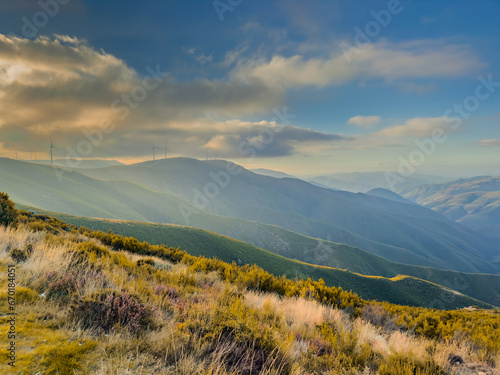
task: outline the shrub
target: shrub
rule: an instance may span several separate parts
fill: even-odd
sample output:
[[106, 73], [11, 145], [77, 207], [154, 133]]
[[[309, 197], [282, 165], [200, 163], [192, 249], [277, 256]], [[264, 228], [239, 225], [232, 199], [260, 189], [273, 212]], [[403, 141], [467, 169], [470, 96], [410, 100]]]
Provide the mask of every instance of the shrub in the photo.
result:
[[9, 252], [9, 256], [17, 263], [21, 262], [25, 262], [31, 256], [33, 252], [33, 248], [31, 244], [27, 244], [24, 249], [14, 248]]
[[393, 355], [388, 358], [387, 362], [381, 364], [378, 373], [381, 375], [445, 375], [445, 372], [436, 364], [432, 361], [427, 361], [423, 363], [413, 360], [415, 359], [406, 358], [400, 355]]
[[169, 298], [174, 300], [178, 298], [179, 296], [177, 289], [170, 286], [161, 285], [153, 287], [153, 290], [154, 294], [161, 296], [168, 296]]
[[16, 224], [18, 217], [19, 213], [14, 204], [9, 198], [8, 194], [0, 192], [0, 225], [7, 226]]
[[77, 341], [68, 342], [64, 342], [59, 345], [52, 347], [45, 351], [42, 348], [37, 351], [44, 356], [40, 363], [45, 369], [44, 374], [72, 374], [79, 370], [82, 370], [82, 366], [83, 358], [97, 346], [97, 343], [90, 341], [86, 341], [82, 343]]
[[140, 302], [138, 298], [126, 292], [120, 292], [105, 290], [93, 294], [89, 297], [83, 300], [75, 302], [70, 309], [70, 316], [81, 323], [82, 327], [86, 329], [96, 329], [101, 333], [108, 333], [117, 326], [125, 328], [132, 334], [137, 334], [140, 330], [145, 329], [149, 326], [152, 320], [152, 311], [145, 305]]
[[392, 317], [390, 313], [385, 310], [383, 306], [378, 304], [372, 303], [371, 304], [364, 306], [362, 310], [362, 318], [366, 321], [374, 325], [382, 327], [389, 331], [397, 329], [397, 325], [394, 317]]
[[144, 259], [139, 259], [136, 263], [137, 266], [139, 267], [144, 265], [155, 266], [155, 261], [151, 258], [142, 258]]
[[59, 274], [53, 271], [46, 275], [48, 282], [48, 287], [46, 292], [46, 296], [48, 300], [53, 299], [60, 299], [68, 296], [72, 294], [83, 285], [84, 281], [80, 279], [77, 275], [69, 273], [65, 274]]

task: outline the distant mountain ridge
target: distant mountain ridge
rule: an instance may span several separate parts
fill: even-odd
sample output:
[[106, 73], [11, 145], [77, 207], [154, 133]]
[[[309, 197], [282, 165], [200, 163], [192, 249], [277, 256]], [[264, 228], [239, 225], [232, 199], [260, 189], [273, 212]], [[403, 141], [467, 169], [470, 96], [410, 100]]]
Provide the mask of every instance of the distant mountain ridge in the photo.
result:
[[[124, 165], [124, 164], [115, 160], [99, 159], [87, 159], [75, 160], [59, 159], [55, 159], [52, 163], [56, 166], [67, 168], [101, 168], [111, 166]], [[51, 165], [51, 160], [26, 160], [26, 162], [37, 164], [46, 165]]]
[[[194, 205], [203, 203], [203, 210], [214, 214], [271, 224], [305, 235], [353, 245], [349, 238], [339, 235], [339, 228], [372, 241], [405, 249], [439, 267], [470, 272], [495, 272], [496, 267], [488, 261], [482, 260], [492, 256], [494, 251], [472, 232], [438, 214], [416, 205], [403, 204], [374, 196], [320, 188], [302, 180], [286, 178], [279, 179], [258, 175], [240, 167], [238, 175], [228, 179], [226, 169], [230, 164], [224, 161], [201, 161], [185, 158], [178, 158], [154, 162], [81, 171], [92, 178], [122, 180], [144, 185], [156, 191], [172, 194]], [[226, 186], [219, 188], [217, 184]]]
[[[391, 190], [392, 186], [389, 186], [386, 176], [386, 172], [353, 172], [351, 173], [337, 173], [326, 175], [306, 178], [307, 181], [337, 190], [343, 190], [356, 193], [359, 192], [365, 193], [376, 188], [381, 188]], [[397, 192], [402, 189], [414, 188], [421, 185], [435, 183], [440, 183], [451, 180], [440, 176], [417, 174], [405, 178], [405, 182], [396, 183], [394, 187]]]
[[410, 189], [402, 190], [402, 194], [408, 199], [439, 212], [453, 220], [457, 221], [468, 227], [487, 235], [500, 237], [500, 176], [494, 177], [481, 177], [468, 178], [441, 184], [427, 185], [420, 186], [414, 189]]
[[259, 169], [250, 169], [251, 172], [262, 175], [271, 177], [280, 178], [298, 178], [294, 176], [283, 172], [266, 169], [262, 168], [257, 168]]

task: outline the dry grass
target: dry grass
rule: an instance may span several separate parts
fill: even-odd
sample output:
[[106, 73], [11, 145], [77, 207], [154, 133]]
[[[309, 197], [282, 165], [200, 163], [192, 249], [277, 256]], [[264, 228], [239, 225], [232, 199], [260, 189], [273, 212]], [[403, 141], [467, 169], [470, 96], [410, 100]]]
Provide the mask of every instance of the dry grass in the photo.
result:
[[[256, 373], [251, 366], [259, 361], [262, 367], [259, 373], [268, 375], [322, 373], [346, 373], [353, 374], [370, 373], [371, 361], [361, 367], [342, 369], [335, 360], [345, 349], [354, 356], [361, 356], [367, 347], [379, 363], [393, 356], [434, 362], [450, 373], [449, 355], [458, 355], [468, 362], [478, 361], [483, 355], [464, 343], [425, 340], [406, 332], [390, 329], [387, 324], [373, 324], [361, 318], [354, 320], [345, 312], [308, 299], [285, 297], [242, 290], [221, 280], [216, 272], [194, 272], [184, 264], [173, 264], [157, 257], [146, 257], [124, 252], [111, 252], [114, 256], [96, 259], [94, 264], [75, 262], [75, 251], [81, 242], [90, 240], [78, 234], [64, 233], [58, 236], [32, 231], [21, 225], [16, 229], [0, 227], [0, 264], [5, 265], [11, 262], [9, 251], [13, 248], [24, 248], [28, 243], [34, 247], [30, 258], [16, 267], [18, 294], [19, 337], [24, 340], [20, 350], [20, 362], [28, 374], [48, 368], [43, 358], [48, 358], [60, 367], [77, 360], [79, 368], [75, 368], [74, 374], [92, 373], [105, 375], [132, 374], [200, 374], [215, 375]], [[45, 299], [41, 294], [47, 287], [47, 274], [53, 271], [63, 274], [75, 274], [86, 281], [72, 298], [84, 298], [107, 287], [119, 291], [123, 289], [136, 294], [147, 305], [154, 307], [154, 329], [145, 330], [139, 335], [133, 335], [120, 328], [106, 335], [92, 330], [81, 330], [77, 322], [68, 319], [68, 304]], [[189, 319], [196, 321], [205, 312], [212, 314], [211, 319], [217, 319], [217, 299], [223, 293], [242, 295], [245, 306], [260, 310], [262, 325], [270, 315], [283, 323], [272, 334], [278, 344], [264, 356], [258, 359], [259, 351], [246, 343], [236, 342], [229, 335], [208, 340], [177, 327]], [[319, 373], [309, 369], [326, 359], [311, 355], [311, 342], [323, 342], [318, 329], [323, 325], [333, 327], [341, 343], [328, 354], [335, 365], [324, 364], [323, 368], [332, 367]], [[137, 267], [137, 260], [153, 259], [154, 266]], [[231, 329], [246, 329], [237, 322], [231, 321]], [[81, 352], [75, 342], [85, 343]], [[376, 318], [380, 312], [376, 309], [370, 312]], [[6, 275], [3, 268], [0, 278], [5, 281]], [[0, 299], [4, 305], [6, 299], [3, 293]], [[493, 359], [500, 363], [500, 355]], [[9, 370], [0, 366], [0, 372]], [[352, 341], [353, 347], [347, 350]]]

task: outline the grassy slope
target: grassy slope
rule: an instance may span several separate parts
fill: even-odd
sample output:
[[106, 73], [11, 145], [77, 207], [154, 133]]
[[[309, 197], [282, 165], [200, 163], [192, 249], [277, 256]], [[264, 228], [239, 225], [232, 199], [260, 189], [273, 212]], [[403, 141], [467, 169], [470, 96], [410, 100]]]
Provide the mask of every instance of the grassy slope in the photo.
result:
[[[455, 290], [466, 289], [478, 294], [490, 303], [496, 305], [500, 304], [497, 285], [500, 285], [500, 276], [467, 274], [450, 271], [442, 271], [429, 268], [408, 266], [387, 261], [358, 249], [325, 241], [318, 241], [336, 253], [337, 268], [355, 269], [363, 273], [393, 278], [393, 280], [381, 277], [365, 277], [353, 272], [326, 267], [316, 266], [288, 259], [271, 253], [243, 242], [210, 232], [184, 226], [108, 220], [97, 219], [50, 213], [51, 215], [71, 224], [104, 231], [111, 230], [117, 234], [130, 236], [155, 244], [164, 244], [175, 247], [179, 247], [193, 255], [201, 255], [209, 257], [215, 257], [228, 262], [234, 261], [257, 265], [276, 275], [285, 275], [293, 277], [318, 279], [322, 277], [329, 286], [341, 286], [345, 289], [354, 291], [364, 298], [382, 300], [402, 304], [428, 306], [443, 308], [452, 307], [454, 303], [461, 306], [479, 303], [466, 297], [451, 293], [433, 284], [414, 277], [393, 277], [399, 274], [407, 274], [413, 271], [417, 277], [423, 276], [431, 278], [435, 282], [444, 281]], [[302, 236], [295, 236], [304, 243], [318, 240]], [[350, 265], [364, 265], [372, 272], [366, 272], [357, 267], [350, 267]], [[301, 246], [301, 242], [295, 242], [296, 246]]]
[[[494, 367], [499, 364], [499, 319], [497, 311], [440, 311], [390, 305], [368, 304], [356, 296], [311, 282], [299, 283], [276, 279], [258, 269], [240, 268], [187, 255], [175, 250], [142, 244], [139, 248], [149, 253], [148, 262], [138, 263], [145, 257], [96, 245], [77, 233], [66, 233], [58, 222], [47, 223], [24, 215], [17, 229], [0, 227], [0, 278], [6, 286], [9, 282], [7, 272], [14, 259], [8, 255], [12, 247], [25, 248], [29, 244], [32, 250], [28, 260], [16, 264], [16, 367], [7, 366], [7, 360], [0, 362], [0, 374], [53, 374], [132, 373], [149, 374], [170, 373], [218, 375], [249, 372], [270, 374], [327, 373], [334, 369], [340, 373], [432, 374], [451, 373], [448, 353], [459, 353], [469, 366], [491, 374], [493, 369], [476, 363], [487, 360]], [[6, 312], [13, 308], [6, 289], [0, 295], [0, 312]], [[0, 317], [0, 336], [8, 336], [10, 317], [2, 313]], [[102, 297], [129, 307], [110, 313], [116, 305], [99, 303]], [[51, 234], [34, 233], [27, 228], [47, 229]], [[458, 341], [449, 339], [460, 330]], [[296, 297], [279, 297], [277, 293]], [[140, 307], [139, 313], [132, 306]]]

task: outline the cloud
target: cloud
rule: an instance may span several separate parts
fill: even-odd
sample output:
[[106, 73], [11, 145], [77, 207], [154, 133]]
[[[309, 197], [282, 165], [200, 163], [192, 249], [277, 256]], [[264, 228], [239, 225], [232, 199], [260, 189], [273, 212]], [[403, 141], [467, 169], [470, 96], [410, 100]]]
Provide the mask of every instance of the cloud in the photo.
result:
[[[295, 153], [331, 147], [338, 142], [349, 141], [350, 138], [268, 121], [247, 122], [227, 119], [270, 112], [274, 108], [282, 108], [283, 91], [258, 80], [243, 81], [202, 79], [179, 82], [171, 76], [163, 77], [155, 88], [146, 90], [144, 86], [154, 84], [155, 80], [151, 78], [147, 81], [123, 61], [101, 50], [96, 50], [80, 39], [61, 35], [31, 40], [0, 34], [0, 138], [3, 151], [46, 152], [49, 140], [52, 136], [59, 149], [57, 157], [65, 157], [69, 152], [90, 157], [140, 157], [148, 155], [152, 141], [161, 146], [167, 142], [172, 153], [188, 156], [204, 157], [207, 150], [235, 157], [247, 157], [237, 148], [245, 142], [255, 148], [259, 157], [285, 156]], [[83, 145], [91, 140], [98, 141], [92, 149], [91, 155], [82, 155]], [[112, 134], [103, 134], [100, 129], [107, 122], [112, 123]], [[271, 140], [266, 144], [266, 135], [272, 134]]]
[[360, 115], [352, 117], [348, 120], [348, 124], [353, 125], [357, 127], [368, 129], [377, 124], [382, 120], [379, 116], [358, 116]]
[[262, 58], [240, 61], [238, 65], [233, 72], [234, 76], [245, 81], [258, 79], [273, 85], [281, 87], [296, 88], [304, 86], [310, 86], [323, 87], [331, 85], [341, 85], [357, 79], [383, 79], [389, 83], [401, 80], [429, 78], [441, 78], [462, 76], [476, 71], [485, 65], [476, 56], [469, 45], [447, 44], [443, 41], [435, 41], [423, 40], [406, 43], [393, 43], [383, 40], [376, 43], [367, 45], [361, 48], [354, 47], [348, 53], [350, 62], [339, 48], [334, 49], [329, 56], [308, 56], [296, 54], [291, 56], [274, 55], [269, 59]]
[[[195, 124], [191, 124], [191, 128], [196, 135], [189, 140], [191, 149], [198, 150], [199, 154], [204, 155], [207, 150], [212, 154], [216, 152], [222, 155], [234, 158], [257, 157], [281, 157], [301, 153], [310, 154], [322, 150], [335, 148], [338, 143], [353, 141], [352, 137], [334, 134], [330, 134], [302, 128], [290, 125], [282, 125], [274, 121], [246, 122], [239, 120], [231, 120], [224, 122], [217, 122], [206, 119], [200, 119]], [[176, 125], [177, 129], [182, 129], [185, 125], [181, 123]]]
[[484, 139], [479, 142], [479, 145], [485, 147], [498, 146], [496, 147], [500, 146], [500, 139]]
[[449, 130], [449, 124], [444, 117], [437, 117], [435, 118], [414, 118], [406, 120], [404, 124], [395, 126], [388, 127], [372, 135], [372, 136], [388, 138], [404, 138], [408, 137], [417, 138], [425, 138], [431, 136], [434, 129], [440, 128]]
[[197, 53], [197, 49], [195, 48], [192, 48], [188, 49], [184, 49], [185, 52], [190, 55], [198, 62], [201, 64], [205, 64], [209, 63], [213, 61], [213, 53], [209, 55], [206, 55], [202, 53]]

